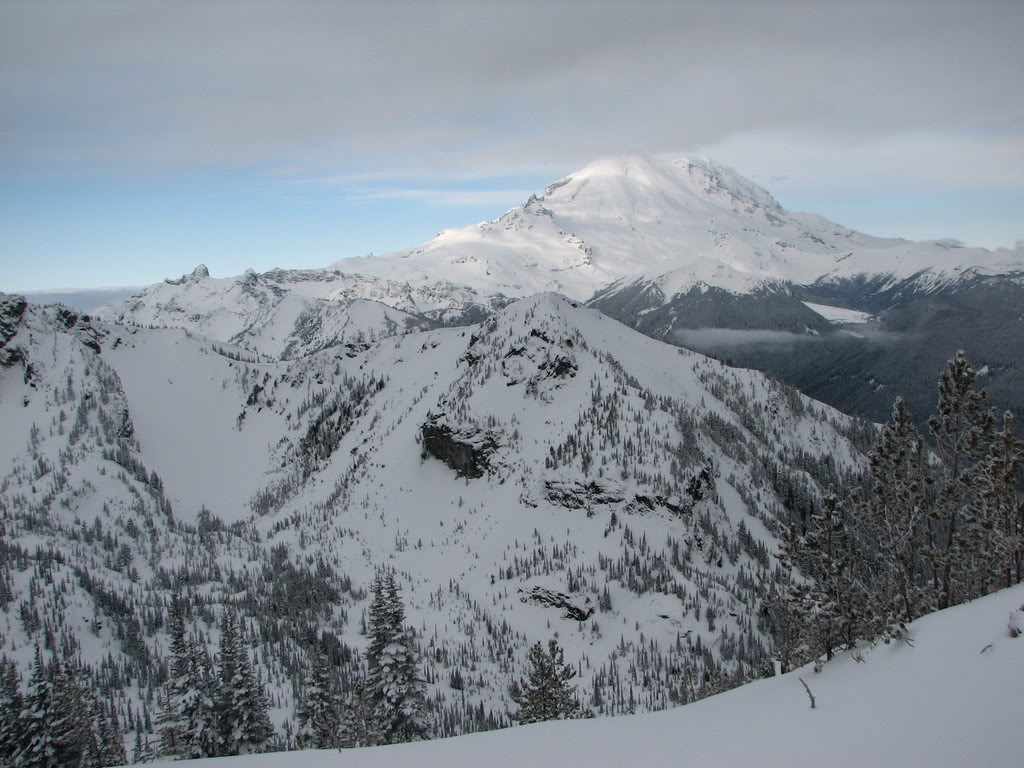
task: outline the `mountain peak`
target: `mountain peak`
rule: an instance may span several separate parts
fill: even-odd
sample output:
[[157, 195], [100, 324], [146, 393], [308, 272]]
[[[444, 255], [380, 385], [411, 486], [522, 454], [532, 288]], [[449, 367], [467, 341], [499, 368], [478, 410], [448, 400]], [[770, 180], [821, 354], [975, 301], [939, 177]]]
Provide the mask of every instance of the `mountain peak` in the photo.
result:
[[768, 191], [733, 170], [706, 157], [653, 156], [647, 155], [623, 155], [601, 158], [546, 188], [544, 199], [553, 195], [574, 199], [589, 184], [599, 187], [617, 186], [624, 203], [635, 197], [646, 198], [651, 195], [663, 196], [668, 200], [683, 200], [695, 196], [704, 200], [733, 207], [740, 202], [745, 209], [753, 206], [778, 212], [783, 209]]
[[198, 264], [192, 272], [190, 276], [194, 279], [208, 278], [210, 275], [208, 268], [203, 264]]

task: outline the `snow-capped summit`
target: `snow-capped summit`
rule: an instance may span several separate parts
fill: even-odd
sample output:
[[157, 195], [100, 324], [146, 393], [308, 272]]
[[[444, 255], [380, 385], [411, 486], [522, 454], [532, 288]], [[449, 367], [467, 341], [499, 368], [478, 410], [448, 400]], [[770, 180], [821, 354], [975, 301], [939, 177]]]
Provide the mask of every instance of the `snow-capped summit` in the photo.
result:
[[[856, 304], [884, 292], [927, 293], [1006, 273], [1024, 274], [1024, 256], [1018, 251], [997, 252], [953, 246], [950, 242], [916, 242], [863, 235], [813, 214], [788, 212], [765, 189], [710, 159], [626, 156], [601, 159], [551, 184], [499, 218], [461, 229], [446, 229], [422, 246], [382, 256], [341, 260], [327, 269], [250, 271], [237, 278], [212, 279], [203, 264], [181, 279], [165, 281], [99, 313], [102, 317], [137, 324], [178, 327], [271, 356], [298, 356], [341, 341], [333, 330], [310, 342], [311, 327], [347, 327], [347, 336], [372, 336], [441, 324], [473, 323], [514, 299], [550, 290], [586, 302], [660, 338], [689, 319], [723, 326], [721, 303], [789, 293], [805, 285], [836, 294], [854, 285], [858, 296], [842, 296], [848, 308], [878, 310]], [[744, 326], [801, 332], [819, 330], [819, 318], [792, 298], [790, 307], [749, 307]], [[712, 290], [718, 304], [697, 314], [676, 311], [674, 301]], [[387, 305], [351, 318], [345, 303], [358, 299]], [[674, 315], [656, 327], [638, 318], [657, 312]]]
[[1024, 270], [1024, 259], [1019, 252], [992, 253], [984, 249], [949, 248], [948, 244], [877, 238], [852, 231], [813, 214], [787, 212], [765, 189], [710, 159], [627, 156], [602, 159], [552, 184], [496, 220], [461, 229], [448, 229], [423, 246], [384, 256], [339, 262], [336, 266], [420, 285], [431, 284], [441, 275], [485, 295], [500, 294], [516, 297], [551, 289], [584, 301], [619, 280], [657, 279], [668, 295], [704, 285], [743, 294], [778, 283], [804, 284], [859, 276], [884, 277], [883, 284], [918, 276], [929, 286], [956, 281], [969, 272], [995, 273]]

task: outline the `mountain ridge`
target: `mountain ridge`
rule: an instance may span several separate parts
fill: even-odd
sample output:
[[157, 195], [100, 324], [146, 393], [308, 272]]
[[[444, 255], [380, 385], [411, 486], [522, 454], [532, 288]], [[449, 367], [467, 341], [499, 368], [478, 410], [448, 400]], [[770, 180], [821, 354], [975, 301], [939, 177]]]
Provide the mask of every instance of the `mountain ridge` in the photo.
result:
[[[1024, 414], [1024, 359], [1011, 351], [1022, 327], [1011, 307], [1024, 301], [1024, 253], [965, 248], [946, 242], [918, 242], [865, 236], [813, 214], [788, 212], [763, 188], [709, 159], [631, 157], [601, 160], [559, 180], [495, 220], [460, 229], [445, 230], [425, 245], [383, 256], [344, 260], [324, 269], [254, 271], [235, 278], [209, 278], [205, 269], [146, 289], [136, 296], [97, 312], [102, 318], [130, 324], [181, 327], [256, 355], [298, 357], [317, 350], [420, 329], [478, 322], [515, 299], [547, 291], [564, 293], [654, 337], [678, 345], [709, 328], [770, 333], [708, 336], [728, 343], [697, 344], [702, 352], [767, 372], [841, 409], [879, 421], [886, 419], [893, 393], [903, 394], [915, 412], [926, 413], [931, 407], [932, 372], [960, 348], [992, 372], [991, 389], [998, 404]], [[831, 322], [828, 316], [854, 317], [859, 312], [872, 316], [868, 324], [851, 327]], [[950, 305], [956, 307], [957, 321], [951, 328], [941, 318]], [[378, 302], [381, 306], [349, 304], [356, 300]]]
[[[542, 293], [510, 305], [474, 326], [415, 331], [350, 349], [331, 347], [289, 360], [250, 357], [182, 329], [117, 325], [4, 297], [0, 416], [8, 432], [0, 458], [0, 597], [11, 619], [0, 635], [0, 654], [25, 667], [45, 635], [83, 664], [142, 738], [168, 648], [167, 611], [171, 594], [182, 591], [195, 607], [190, 626], [212, 644], [224, 609], [238, 610], [256, 637], [259, 674], [269, 685], [278, 727], [292, 717], [303, 666], [321, 637], [346, 691], [360, 674], [361, 618], [376, 569], [393, 565], [422, 651], [439, 736], [506, 724], [511, 704], [506, 683], [522, 670], [529, 644], [555, 631], [581, 667], [580, 686], [598, 714], [655, 709], [695, 699], [754, 676], [769, 654], [770, 628], [759, 612], [782, 522], [806, 513], [824, 488], [861, 469], [873, 430], [753, 371], [738, 371], [686, 350], [667, 347], [572, 299]], [[646, 685], [628, 694], [633, 664], [648, 668]]]

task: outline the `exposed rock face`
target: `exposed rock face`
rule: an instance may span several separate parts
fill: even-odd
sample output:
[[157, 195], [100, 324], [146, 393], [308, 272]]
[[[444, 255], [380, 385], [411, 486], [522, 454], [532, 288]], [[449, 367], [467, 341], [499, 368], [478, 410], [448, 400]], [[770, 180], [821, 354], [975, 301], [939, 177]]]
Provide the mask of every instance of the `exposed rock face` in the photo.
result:
[[688, 490], [688, 498], [682, 499], [677, 496], [666, 496], [650, 494], [628, 494], [622, 489], [606, 482], [593, 480], [588, 482], [549, 480], [544, 482], [544, 498], [550, 503], [570, 509], [586, 509], [589, 515], [593, 515], [598, 507], [625, 504], [625, 510], [635, 513], [660, 510], [677, 515], [684, 515], [692, 511], [693, 504], [704, 496], [699, 491], [703, 486], [695, 485], [693, 480], [689, 486], [699, 490], [696, 495]]
[[568, 595], [541, 587], [535, 586], [528, 590], [519, 590], [521, 602], [557, 608], [564, 611], [563, 618], [579, 621], [584, 621], [590, 618], [595, 611], [595, 607], [589, 606], [584, 608], [574, 604]]
[[570, 379], [575, 377], [578, 371], [578, 364], [573, 351], [573, 343], [571, 339], [554, 340], [544, 331], [533, 328], [523, 345], [511, 347], [501, 360], [501, 367], [508, 386], [525, 383], [527, 393], [544, 401], [550, 401], [553, 391], [561, 387]]
[[65, 329], [71, 329], [76, 325], [79, 319], [79, 315], [71, 309], [64, 307], [59, 307], [57, 310], [57, 319], [62, 324]]
[[27, 303], [23, 296], [9, 295], [0, 293], [0, 349], [4, 346], [15, 334], [21, 318], [27, 307]]
[[24, 349], [19, 346], [6, 347], [7, 344], [15, 335], [22, 316], [28, 306], [26, 301], [23, 297], [0, 293], [0, 367], [10, 368], [19, 363], [27, 363], [27, 356]]
[[468, 428], [454, 429], [443, 421], [441, 415], [432, 415], [421, 428], [424, 449], [431, 455], [443, 462], [462, 476], [474, 478], [482, 477], [489, 468], [489, 457], [498, 447], [497, 435], [487, 430]]
[[549, 480], [544, 483], [545, 498], [551, 503], [570, 509], [590, 508], [597, 505], [606, 505], [620, 503], [625, 500], [625, 496], [620, 489], [615, 488], [608, 484], [591, 481], [587, 483], [568, 481]]
[[[199, 264], [193, 271], [193, 272], [178, 279], [167, 278], [163, 281], [169, 285], [183, 285], [189, 282], [194, 282], [210, 277], [209, 269], [203, 264]], [[247, 271], [244, 277], [248, 277], [249, 271]]]

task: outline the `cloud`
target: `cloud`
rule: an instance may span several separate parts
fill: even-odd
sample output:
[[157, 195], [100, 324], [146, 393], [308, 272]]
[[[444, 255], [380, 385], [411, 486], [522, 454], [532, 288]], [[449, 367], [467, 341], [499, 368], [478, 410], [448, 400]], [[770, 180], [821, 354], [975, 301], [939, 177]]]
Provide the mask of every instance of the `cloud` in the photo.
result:
[[[344, 176], [393, 171], [405, 177], [501, 176], [528, 171], [558, 176], [604, 154], [719, 147], [738, 156], [765, 140], [773, 151], [751, 166], [768, 176], [803, 173], [825, 157], [821, 174], [846, 178], [864, 168], [900, 170], [921, 179], [989, 178], [1017, 183], [1024, 105], [1018, 94], [1024, 59], [1018, 31], [1024, 24], [1024, 4], [1010, 1], [873, 3], [743, 2], [467, 2], [434, 3], [186, 2], [3, 3], [0, 7], [0, 165], [27, 173], [55, 167], [143, 172], [230, 165]], [[931, 147], [899, 137], [936, 136]]]
[[786, 346], [796, 344], [813, 343], [822, 341], [822, 336], [767, 329], [702, 328], [691, 330], [677, 330], [673, 332], [678, 344], [699, 349], [745, 346]]
[[754, 134], [736, 134], [716, 143], [702, 147], [701, 151], [744, 170], [751, 178], [768, 181], [781, 195], [791, 189], [829, 193], [877, 192], [880, 181], [884, 180], [887, 195], [895, 191], [917, 191], [923, 186], [934, 189], [935, 185], [954, 185], [958, 187], [1013, 189], [1024, 187], [1024, 132], [991, 132], [981, 135], [958, 131], [943, 134], [931, 129], [916, 131], [894, 131], [888, 135], [856, 138], [843, 131], [815, 133], [802, 129], [794, 131], [761, 131]]
[[398, 200], [415, 201], [437, 206], [466, 206], [487, 205], [511, 207], [525, 201], [535, 190], [520, 189], [506, 190], [497, 189], [477, 190], [438, 188], [388, 188], [379, 189], [354, 189], [349, 192], [350, 199], [375, 200]]
[[855, 339], [876, 344], [887, 344], [900, 340], [907, 341], [916, 337], [911, 333], [901, 333], [882, 330], [875, 322], [837, 329], [834, 335], [825, 336], [769, 329], [741, 329], [721, 328], [679, 329], [672, 332], [676, 342], [680, 345], [698, 350], [709, 350], [736, 347], [762, 346], [767, 347], [781, 347], [826, 342], [833, 343]]

